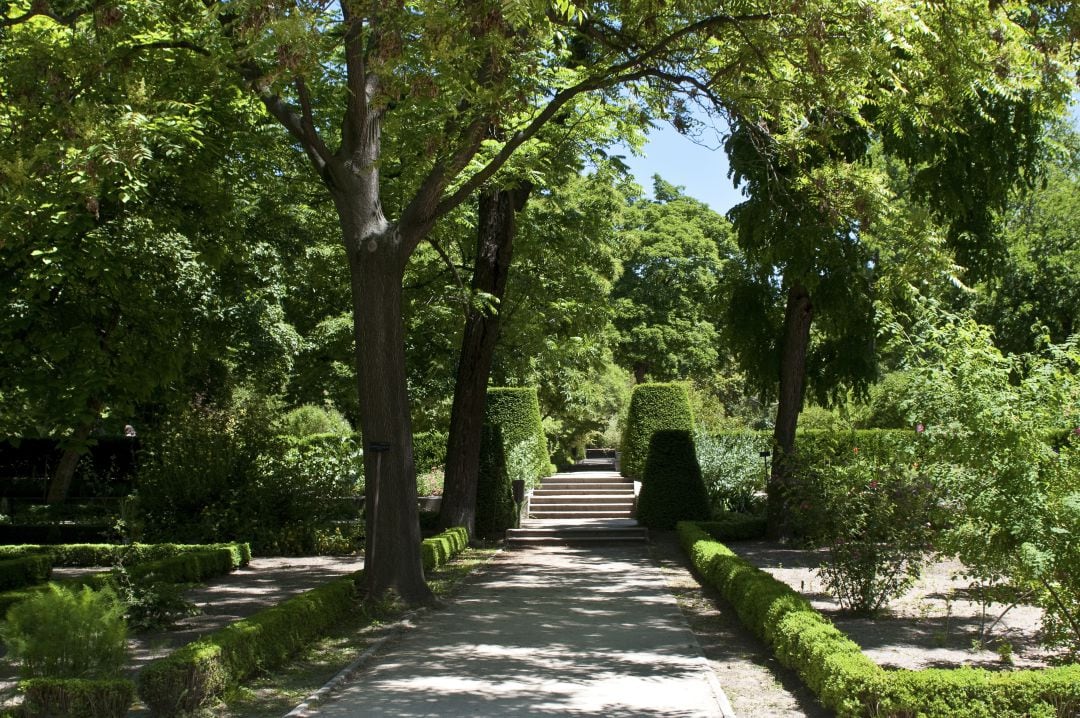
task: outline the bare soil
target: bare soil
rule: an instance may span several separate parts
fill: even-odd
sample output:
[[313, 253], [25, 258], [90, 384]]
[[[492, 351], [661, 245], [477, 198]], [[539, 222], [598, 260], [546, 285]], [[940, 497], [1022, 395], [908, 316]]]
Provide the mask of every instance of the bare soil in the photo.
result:
[[793, 671], [780, 665], [768, 647], [742, 624], [732, 607], [713, 589], [701, 585], [695, 576], [674, 532], [650, 531], [652, 557], [662, 568], [665, 578], [719, 683], [728, 697], [737, 716], [749, 718], [822, 718], [833, 714], [821, 705]]
[[741, 541], [728, 544], [730, 548], [754, 565], [768, 572], [806, 597], [812, 605], [855, 641], [869, 658], [884, 668], [924, 669], [970, 666], [1001, 670], [1013, 668], [1041, 668], [1052, 664], [1059, 656], [1038, 644], [1038, 633], [1043, 611], [1037, 606], [979, 602], [982, 592], [972, 589], [971, 581], [962, 577], [964, 566], [956, 560], [938, 559], [925, 567], [919, 580], [902, 596], [889, 604], [878, 618], [854, 617], [843, 610], [826, 590], [816, 570], [825, 557], [824, 551], [795, 549], [767, 541]]

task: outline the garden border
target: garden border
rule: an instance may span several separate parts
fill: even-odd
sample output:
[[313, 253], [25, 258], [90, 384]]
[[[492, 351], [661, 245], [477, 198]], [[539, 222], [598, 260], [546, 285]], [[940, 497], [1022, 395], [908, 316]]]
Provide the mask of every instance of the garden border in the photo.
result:
[[834, 626], [793, 589], [742, 559], [716, 538], [722, 526], [681, 521], [677, 527], [678, 537], [700, 579], [714, 586], [734, 607], [742, 622], [771, 648], [780, 663], [793, 669], [823, 704], [841, 716], [924, 716], [928, 718], [1018, 718], [1035, 715], [1074, 718], [1080, 710], [1080, 663], [1054, 668], [996, 673], [976, 668], [905, 670], [885, 670], [870, 660], [849, 637]]

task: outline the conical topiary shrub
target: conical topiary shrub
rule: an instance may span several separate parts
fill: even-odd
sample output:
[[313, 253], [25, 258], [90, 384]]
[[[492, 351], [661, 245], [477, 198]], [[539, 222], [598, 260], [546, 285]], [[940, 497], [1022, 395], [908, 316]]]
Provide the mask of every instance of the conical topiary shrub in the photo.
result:
[[651, 383], [636, 386], [632, 394], [627, 424], [622, 438], [621, 455], [621, 473], [628, 478], [639, 480], [643, 477], [651, 440], [654, 433], [663, 430], [678, 430], [693, 431], [693, 419], [686, 387], [682, 384], [672, 383]]
[[667, 430], [654, 432], [650, 444], [640, 494], [638, 498], [637, 518], [640, 523], [650, 528], [661, 529], [672, 529], [679, 520], [703, 520], [709, 518], [708, 498], [697, 459], [692, 434], [685, 430]]

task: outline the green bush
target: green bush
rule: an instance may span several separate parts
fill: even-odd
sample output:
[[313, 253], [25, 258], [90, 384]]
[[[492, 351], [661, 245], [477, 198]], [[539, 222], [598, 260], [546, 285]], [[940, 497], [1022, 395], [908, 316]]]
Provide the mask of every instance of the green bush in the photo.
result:
[[696, 522], [697, 526], [708, 533], [711, 537], [719, 541], [744, 540], [761, 538], [766, 535], [767, 521], [765, 515], [753, 515], [741, 513], [728, 513], [717, 516], [714, 520]]
[[548, 474], [551, 466], [540, 413], [536, 389], [532, 387], [520, 388], [488, 388], [486, 401], [485, 424], [499, 427], [508, 472], [511, 480], [524, 479], [527, 488], [538, 484], [539, 480]]
[[783, 665], [793, 668], [824, 704], [842, 718], [873, 715], [883, 718], [1028, 718], [1036, 716], [1071, 718], [1080, 707], [1080, 665], [1040, 670], [999, 673], [976, 669], [904, 671], [885, 671], [868, 659], [855, 644], [785, 584], [749, 564], [713, 538], [698, 524], [680, 521], [678, 529], [681, 542], [699, 576], [720, 591], [725, 600], [733, 605], [744, 624], [766, 642]]
[[671, 430], [693, 431], [693, 419], [686, 388], [683, 384], [667, 383], [642, 384], [635, 387], [632, 395], [627, 423], [621, 442], [621, 471], [624, 476], [640, 481], [644, 475], [652, 436], [656, 431]]
[[111, 590], [94, 591], [88, 588], [75, 591], [50, 583], [49, 588], [12, 607], [7, 614], [7, 621], [0, 630], [9, 653], [20, 664], [20, 675], [24, 678], [111, 678], [119, 675], [126, 662], [127, 654], [126, 639], [127, 629], [123, 616], [123, 607]]
[[692, 436], [689, 431], [660, 430], [653, 433], [637, 506], [637, 520], [649, 528], [672, 529], [679, 520], [700, 520], [708, 518], [710, 513], [707, 495], [696, 458]]
[[44, 553], [5, 560], [0, 560], [0, 590], [6, 591], [45, 582], [49, 577], [52, 566], [52, 558]]
[[135, 694], [134, 684], [128, 679], [107, 679], [97, 680], [73, 678], [37, 678], [21, 682], [19, 686], [25, 697], [23, 708], [26, 718], [52, 718], [59, 715], [68, 718], [122, 718], [127, 715]]
[[699, 430], [694, 435], [696, 453], [710, 502], [713, 514], [729, 511], [745, 513], [753, 513], [763, 510], [766, 479], [766, 470], [760, 455], [761, 451], [771, 449], [772, 437], [761, 432], [737, 431], [712, 434]]
[[206, 636], [148, 664], [138, 675], [138, 694], [156, 716], [172, 716], [196, 710], [212, 702], [256, 672], [279, 666], [312, 640], [324, 634], [356, 608], [356, 586], [361, 574], [357, 573], [304, 593]]
[[448, 435], [443, 432], [432, 431], [413, 434], [413, 448], [415, 469], [418, 475], [430, 472], [436, 469], [440, 469], [445, 466]]
[[828, 467], [825, 472], [831, 491], [821, 498], [819, 543], [828, 546], [827, 556], [819, 571], [825, 585], [843, 607], [861, 615], [872, 616], [890, 601], [902, 595], [917, 579], [933, 544], [939, 497], [927, 477], [894, 456], [881, 461], [866, 456], [864, 452], [848, 465]]
[[477, 535], [483, 537], [493, 537], [503, 533], [514, 525], [515, 515], [515, 508], [513, 500], [511, 478], [506, 464], [505, 443], [502, 438], [501, 427], [485, 424], [482, 428], [480, 461], [478, 474], [475, 528]]
[[284, 434], [299, 438], [304, 438], [320, 435], [328, 435], [340, 437], [351, 437], [353, 433], [353, 428], [345, 417], [335, 408], [308, 404], [293, 409], [280, 418], [276, 425], [277, 430]]
[[352, 436], [321, 435], [302, 438], [272, 435], [265, 429], [271, 422], [271, 411], [258, 405], [235, 413], [201, 410], [182, 416], [145, 441], [146, 451], [138, 478], [138, 498], [148, 540], [170, 539], [204, 543], [222, 536], [250, 542], [259, 553], [285, 554], [312, 553], [319, 542], [319, 532], [328, 529], [334, 520], [345, 518], [352, 505], [340, 499], [358, 496], [362, 489], [359, 446]]
[[468, 533], [464, 527], [452, 527], [433, 537], [423, 540], [421, 544], [421, 555], [425, 570], [431, 570], [439, 567], [446, 563], [468, 546]]
[[250, 544], [242, 543], [180, 544], [170, 543], [160, 543], [148, 544], [136, 543], [132, 544], [73, 544], [39, 545], [35, 544], [4, 546], [0, 548], [0, 556], [5, 558], [33, 554], [44, 554], [50, 556], [55, 566], [76, 567], [110, 566], [121, 562], [129, 565], [173, 557], [189, 552], [222, 549], [229, 550], [237, 567], [247, 565], [251, 558]]

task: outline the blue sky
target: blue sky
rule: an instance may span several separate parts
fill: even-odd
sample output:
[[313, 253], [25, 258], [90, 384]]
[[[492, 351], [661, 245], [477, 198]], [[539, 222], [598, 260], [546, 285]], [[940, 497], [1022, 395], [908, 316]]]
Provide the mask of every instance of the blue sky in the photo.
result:
[[706, 203], [714, 210], [723, 213], [743, 199], [727, 176], [728, 168], [727, 158], [722, 148], [723, 139], [715, 129], [704, 129], [696, 141], [680, 134], [668, 123], [660, 123], [651, 132], [642, 157], [632, 156], [628, 149], [622, 153], [637, 180], [647, 191], [651, 191], [653, 174], [658, 174], [672, 184], [685, 186], [687, 194]]
[[[727, 176], [728, 168], [726, 156], [722, 149], [722, 137], [713, 129], [704, 130], [697, 142], [679, 134], [669, 123], [660, 123], [650, 133], [644, 157], [635, 157], [626, 150], [622, 153], [637, 180], [647, 191], [651, 191], [653, 174], [659, 174], [672, 184], [685, 186], [687, 194], [706, 203], [714, 210], [724, 213], [743, 199]], [[1074, 125], [1080, 128], [1080, 94], [1073, 98], [1071, 113]]]

